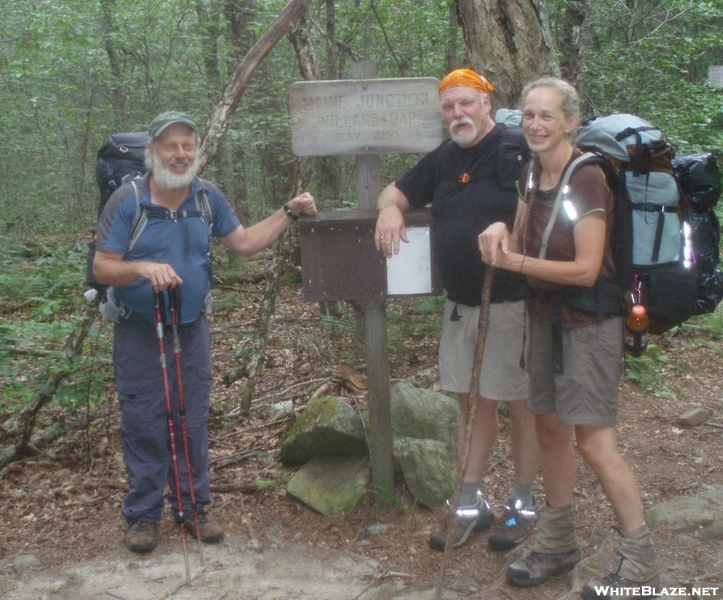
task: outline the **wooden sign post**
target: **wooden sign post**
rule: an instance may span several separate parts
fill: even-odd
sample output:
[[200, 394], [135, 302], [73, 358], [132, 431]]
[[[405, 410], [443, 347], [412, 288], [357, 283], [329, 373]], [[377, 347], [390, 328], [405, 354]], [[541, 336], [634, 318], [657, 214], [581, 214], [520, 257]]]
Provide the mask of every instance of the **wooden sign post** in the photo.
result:
[[[380, 153], [427, 152], [437, 147], [442, 142], [442, 125], [437, 96], [438, 79], [433, 78], [375, 79], [375, 64], [371, 61], [361, 61], [353, 66], [353, 80], [298, 82], [291, 85], [292, 148], [298, 156], [321, 156], [351, 154], [357, 155], [357, 188], [361, 212], [376, 209], [376, 200], [381, 192]], [[373, 488], [388, 493], [393, 493], [392, 441], [386, 309], [384, 292], [379, 290], [377, 297], [363, 300], [367, 372], [369, 389], [370, 449]]]

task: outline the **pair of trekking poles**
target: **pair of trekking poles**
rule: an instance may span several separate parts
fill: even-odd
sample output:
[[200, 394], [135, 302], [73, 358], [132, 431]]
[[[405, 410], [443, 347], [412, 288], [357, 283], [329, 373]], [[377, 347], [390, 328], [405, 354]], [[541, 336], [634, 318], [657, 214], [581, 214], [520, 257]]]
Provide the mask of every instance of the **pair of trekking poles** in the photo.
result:
[[[173, 410], [166, 357], [164, 332], [165, 326], [165, 304], [163, 292], [154, 292], [154, 307], [156, 319], [156, 329], [161, 367], [171, 454], [177, 505], [177, 513], [176, 520], [180, 527], [185, 566], [187, 586], [191, 584], [185, 520], [174, 422], [173, 417]], [[201, 566], [205, 565], [198, 510], [194, 487], [186, 417], [185, 400], [183, 391], [181, 349], [178, 328], [180, 308], [180, 291], [176, 288], [169, 288], [168, 292], [174, 353], [180, 427], [194, 524], [198, 543]]]

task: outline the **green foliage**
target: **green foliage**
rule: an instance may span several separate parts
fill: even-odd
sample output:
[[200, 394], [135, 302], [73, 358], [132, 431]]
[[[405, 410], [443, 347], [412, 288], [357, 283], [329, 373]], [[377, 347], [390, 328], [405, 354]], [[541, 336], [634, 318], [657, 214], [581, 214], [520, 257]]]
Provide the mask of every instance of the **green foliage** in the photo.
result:
[[67, 375], [63, 386], [55, 396], [54, 401], [57, 405], [67, 407], [74, 416], [82, 409], [95, 408], [105, 401], [105, 393], [113, 377], [108, 366], [98, 364], [95, 359], [98, 350], [107, 357], [110, 353], [110, 348], [98, 335], [98, 326], [90, 333], [96, 335], [86, 344], [85, 353], [69, 361], [62, 353], [63, 346], [74, 327], [74, 321], [58, 321], [42, 322], [27, 320], [14, 323], [4, 322], [0, 327], [0, 378], [2, 390], [0, 397], [0, 412], [13, 412], [20, 409], [37, 394], [44, 392], [47, 381], [56, 373], [62, 372]]
[[68, 308], [80, 298], [80, 284], [85, 280], [85, 252], [73, 245], [48, 243], [42, 244], [30, 241], [20, 241], [15, 238], [0, 236], [2, 247], [3, 268], [0, 272], [0, 297], [6, 305], [28, 307], [33, 317], [42, 321], [50, 319], [60, 310]]
[[710, 337], [718, 341], [723, 340], [723, 305], [719, 305], [716, 310], [712, 313], [695, 317], [686, 322], [685, 327], [699, 333], [701, 336]]
[[[609, 114], [615, 112], [631, 112], [651, 121], [665, 131], [681, 155], [702, 151], [713, 151], [720, 159], [723, 154], [723, 90], [711, 88], [707, 83], [707, 70], [710, 65], [723, 64], [723, 6], [718, 2], [692, 2], [688, 0], [662, 0], [634, 3], [607, 0], [587, 3], [584, 28], [584, 61], [580, 90], [585, 101], [587, 114]], [[566, 3], [552, 1], [553, 16], [560, 22]]]
[[[240, 59], [286, 5], [285, 0], [227, 5], [219, 0], [142, 0], [83, 2], [79, 0], [28, 0], [4, 3], [0, 34], [0, 130], [11, 133], [0, 148], [0, 226], [9, 232], [72, 233], [86, 229], [95, 217], [97, 193], [93, 175], [94, 153], [110, 132], [143, 128], [158, 111], [173, 108], [185, 110], [203, 124], [224, 83], [231, 77]], [[632, 3], [609, 0], [586, 3], [583, 37], [585, 57], [581, 88], [589, 112], [633, 111], [661, 126], [683, 154], [705, 148], [723, 156], [723, 92], [709, 88], [705, 81], [708, 66], [723, 62], [723, 9], [719, 2], [672, 0]], [[378, 77], [443, 76], [449, 43], [463, 46], [461, 28], [449, 25], [449, 1], [374, 0], [374, 2], [335, 2], [335, 39], [328, 41], [326, 3], [314, 2], [305, 18], [320, 73], [350, 79], [352, 64], [362, 58], [374, 60]], [[207, 175], [221, 185], [246, 221], [254, 222], [285, 201], [296, 176], [296, 157], [291, 153], [288, 96], [289, 85], [300, 78], [293, 46], [284, 38], [256, 72], [226, 134], [221, 155]], [[353, 157], [336, 162], [342, 181], [335, 197], [319, 196], [323, 208], [356, 207]], [[416, 160], [415, 156], [391, 155], [382, 157], [382, 177], [384, 185], [398, 176]], [[561, 32], [566, 2], [547, 1], [553, 34]], [[325, 183], [317, 172], [311, 187], [325, 190]]]
[[441, 317], [444, 307], [444, 298], [441, 296], [407, 300], [397, 299], [388, 312], [389, 339], [399, 344], [403, 349], [410, 340], [416, 340], [425, 338], [436, 339], [441, 335]]
[[[111, 132], [143, 129], [158, 112], [172, 108], [189, 112], [201, 125], [249, 46], [261, 36], [287, 3], [283, 0], [260, 3], [234, 3], [232, 8], [217, 0], [142, 0], [83, 2], [79, 0], [30, 0], [5, 3], [0, 29], [0, 130], [11, 133], [0, 148], [0, 213], [7, 231], [46, 233], [83, 231], [94, 222], [97, 204], [97, 191], [94, 179], [94, 154]], [[288, 111], [288, 86], [300, 78], [293, 47], [283, 39], [255, 74], [236, 114], [231, 120], [221, 156], [208, 172], [248, 221], [254, 222], [287, 200], [296, 172], [296, 157], [291, 153]], [[314, 3], [308, 15], [310, 40], [318, 52], [319, 67], [349, 79], [353, 62], [366, 55], [375, 60], [379, 77], [443, 74], [447, 2], [442, 0], [424, 4], [401, 0], [369, 3], [339, 3], [336, 9], [336, 48], [333, 65], [324, 65], [326, 15], [324, 3]], [[346, 160], [343, 202], [356, 207], [353, 179], [353, 160]]]
[[83, 354], [68, 360], [62, 351], [77, 322], [72, 312], [83, 304], [79, 285], [84, 279], [84, 255], [74, 246], [50, 243], [40, 244], [3, 237], [0, 255], [3, 265], [0, 275], [0, 298], [7, 309], [14, 308], [13, 318], [0, 321], [0, 413], [17, 411], [38, 394], [44, 392], [49, 379], [61, 371], [65, 376], [64, 384], [54, 398], [55, 405], [67, 407], [74, 416], [81, 411], [95, 408], [104, 403], [112, 376], [107, 360], [100, 363], [96, 360], [98, 355], [107, 359], [110, 355], [110, 346], [100, 334], [100, 325], [94, 325], [86, 341]]
[[279, 482], [275, 480], [257, 479], [256, 484], [258, 487], [259, 491], [263, 491], [272, 489], [279, 486]]
[[666, 375], [675, 372], [680, 375], [680, 369], [672, 359], [662, 350], [661, 346], [654, 344], [649, 344], [646, 353], [639, 357], [625, 356], [625, 374], [627, 379], [635, 383], [645, 390], [652, 393], [657, 397], [673, 400], [677, 398], [683, 398], [687, 395], [685, 390], [679, 388], [671, 389], [666, 382]]

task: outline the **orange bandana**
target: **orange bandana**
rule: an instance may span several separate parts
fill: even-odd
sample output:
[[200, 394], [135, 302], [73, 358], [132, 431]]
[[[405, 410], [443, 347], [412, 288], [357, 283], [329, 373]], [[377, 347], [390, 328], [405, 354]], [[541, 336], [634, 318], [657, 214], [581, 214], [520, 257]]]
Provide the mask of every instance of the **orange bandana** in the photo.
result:
[[440, 82], [438, 92], [440, 94], [444, 91], [454, 87], [468, 87], [488, 94], [495, 90], [489, 81], [471, 69], [459, 69], [450, 73]]

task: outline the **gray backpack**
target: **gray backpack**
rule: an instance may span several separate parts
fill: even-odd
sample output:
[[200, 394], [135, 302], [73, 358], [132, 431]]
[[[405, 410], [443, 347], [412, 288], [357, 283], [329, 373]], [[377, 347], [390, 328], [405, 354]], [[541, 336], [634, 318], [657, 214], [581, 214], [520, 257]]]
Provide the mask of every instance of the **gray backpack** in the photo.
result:
[[639, 293], [650, 317], [652, 331], [661, 332], [685, 321], [696, 312], [697, 287], [694, 274], [685, 262], [685, 254], [681, 198], [672, 165], [673, 149], [663, 133], [645, 120], [630, 114], [616, 114], [606, 117], [589, 119], [583, 122], [578, 130], [577, 145], [582, 151], [595, 153], [603, 157], [600, 165], [615, 196], [615, 209], [613, 235], [613, 252], [619, 284], [622, 290]]

